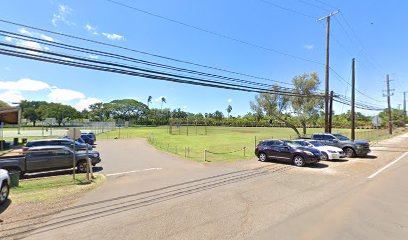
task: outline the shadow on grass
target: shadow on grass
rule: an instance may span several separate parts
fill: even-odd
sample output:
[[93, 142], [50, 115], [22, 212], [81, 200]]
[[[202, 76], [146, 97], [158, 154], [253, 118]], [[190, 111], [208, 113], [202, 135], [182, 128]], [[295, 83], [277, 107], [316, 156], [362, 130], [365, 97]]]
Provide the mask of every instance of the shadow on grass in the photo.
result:
[[[64, 170], [60, 170], [44, 172], [34, 173], [26, 174], [21, 178], [24, 179], [29, 179], [45, 177], [58, 176], [68, 175], [72, 175], [72, 169], [66, 169]], [[103, 167], [93, 167], [93, 172], [95, 173], [99, 172], [103, 170]]]

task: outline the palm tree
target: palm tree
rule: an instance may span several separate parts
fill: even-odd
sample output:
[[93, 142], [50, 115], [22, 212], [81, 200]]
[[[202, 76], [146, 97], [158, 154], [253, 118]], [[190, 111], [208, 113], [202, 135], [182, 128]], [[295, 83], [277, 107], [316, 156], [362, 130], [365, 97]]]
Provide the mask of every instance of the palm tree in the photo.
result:
[[161, 97], [161, 112], [162, 110], [163, 103], [166, 103], [166, 98], [165, 97]]
[[228, 105], [228, 108], [226, 110], [228, 114], [228, 119], [230, 116], [230, 114], [232, 110], [232, 106], [230, 105]]
[[149, 109], [149, 103], [153, 102], [152, 101], [152, 96], [148, 96], [148, 98], [147, 103]]

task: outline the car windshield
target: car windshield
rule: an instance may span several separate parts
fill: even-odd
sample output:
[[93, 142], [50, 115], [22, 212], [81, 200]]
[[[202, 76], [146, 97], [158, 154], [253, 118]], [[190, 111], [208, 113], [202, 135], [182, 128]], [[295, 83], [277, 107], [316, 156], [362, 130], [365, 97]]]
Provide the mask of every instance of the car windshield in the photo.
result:
[[318, 147], [325, 146], [323, 144], [317, 141], [310, 141], [309, 143], [313, 145], [314, 147]]
[[336, 138], [342, 141], [346, 141], [350, 140], [350, 139], [340, 134], [333, 134]]

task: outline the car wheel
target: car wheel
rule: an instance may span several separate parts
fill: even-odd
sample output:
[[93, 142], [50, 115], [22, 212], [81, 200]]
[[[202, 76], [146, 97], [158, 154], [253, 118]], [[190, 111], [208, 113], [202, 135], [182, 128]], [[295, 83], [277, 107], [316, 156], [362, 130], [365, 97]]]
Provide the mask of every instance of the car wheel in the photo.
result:
[[293, 163], [296, 165], [294, 166], [303, 167], [305, 165], [305, 161], [303, 157], [299, 155], [295, 156], [293, 159]]
[[259, 161], [263, 162], [267, 161], [267, 157], [265, 153], [260, 153], [259, 156]]
[[7, 200], [9, 195], [9, 190], [10, 190], [9, 186], [7, 182], [4, 182], [1, 187], [0, 192], [0, 205], [4, 204]]
[[80, 161], [77, 165], [77, 171], [81, 173], [86, 173], [87, 171], [87, 165], [86, 161]]
[[328, 154], [326, 152], [322, 152], [322, 155], [321, 160], [325, 161], [329, 160]]
[[351, 148], [348, 147], [344, 149], [345, 154], [347, 158], [351, 158], [355, 157], [355, 151]]

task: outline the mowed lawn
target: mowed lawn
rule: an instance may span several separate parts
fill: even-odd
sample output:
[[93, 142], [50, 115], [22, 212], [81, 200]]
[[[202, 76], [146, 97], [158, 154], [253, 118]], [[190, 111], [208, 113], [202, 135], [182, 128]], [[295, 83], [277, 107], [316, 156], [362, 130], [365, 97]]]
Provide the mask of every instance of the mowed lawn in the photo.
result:
[[[297, 137], [292, 129], [286, 128], [264, 127], [206, 127], [202, 126], [198, 127], [192, 126], [188, 128], [184, 126], [172, 128], [172, 134], [169, 134], [170, 130], [168, 126], [161, 127], [143, 127], [123, 128], [97, 135], [98, 140], [104, 139], [127, 138], [144, 138], [148, 139], [150, 143], [160, 150], [184, 157], [195, 161], [202, 162], [206, 160], [210, 162], [216, 162], [229, 161], [254, 158], [254, 150], [255, 144], [264, 139], [292, 139]], [[358, 139], [363, 139], [369, 141], [374, 141], [378, 138], [384, 137], [385, 130], [375, 130], [357, 129], [356, 134]], [[351, 130], [343, 129], [336, 129], [332, 132], [337, 132], [349, 136]], [[307, 133], [309, 134], [323, 132], [323, 129], [315, 128], [310, 128]], [[205, 158], [205, 150], [207, 150], [207, 155]]]

